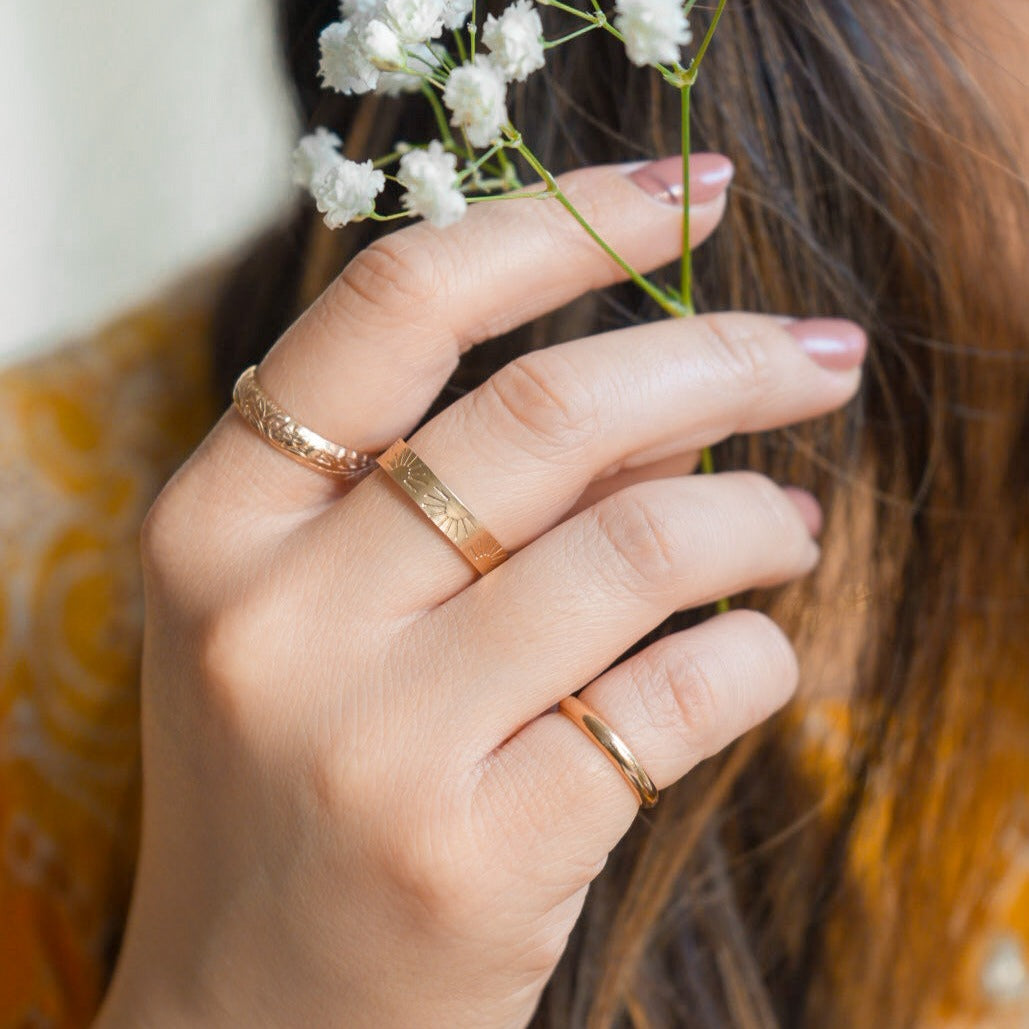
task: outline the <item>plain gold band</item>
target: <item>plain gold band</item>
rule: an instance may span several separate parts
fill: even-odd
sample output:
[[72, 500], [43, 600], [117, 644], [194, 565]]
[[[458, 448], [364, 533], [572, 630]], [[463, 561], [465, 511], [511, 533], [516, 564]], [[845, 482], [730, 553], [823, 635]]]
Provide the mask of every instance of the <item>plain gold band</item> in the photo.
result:
[[559, 710], [576, 724], [598, 745], [636, 793], [643, 808], [653, 808], [658, 801], [659, 794], [655, 784], [617, 733], [589, 707], [576, 696], [572, 695], [560, 701]]
[[458, 498], [425, 464], [411, 449], [403, 439], [399, 439], [377, 458], [379, 465], [406, 493], [448, 540], [457, 548], [479, 573], [484, 575], [505, 561], [508, 555], [503, 547]]
[[353, 478], [361, 475], [374, 467], [375, 455], [355, 450], [330, 441], [298, 422], [264, 392], [256, 377], [256, 365], [251, 365], [240, 374], [233, 389], [233, 402], [237, 410], [257, 433], [274, 447], [308, 467], [340, 477]]

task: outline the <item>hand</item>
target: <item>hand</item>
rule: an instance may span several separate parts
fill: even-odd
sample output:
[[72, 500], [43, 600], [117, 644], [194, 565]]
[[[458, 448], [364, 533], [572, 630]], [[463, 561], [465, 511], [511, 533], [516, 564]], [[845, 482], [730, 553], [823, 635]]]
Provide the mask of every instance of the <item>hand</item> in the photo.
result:
[[[121, 960], [100, 1024], [329, 1025], [388, 1027], [522, 1026], [529, 1020], [596, 875], [636, 814], [639, 800], [597, 745], [552, 705], [576, 691], [614, 727], [662, 789], [784, 703], [798, 674], [789, 641], [765, 616], [739, 609], [661, 641], [605, 672], [605, 668], [674, 610], [805, 574], [816, 562], [817, 503], [751, 472], [690, 476], [699, 448], [737, 432], [760, 432], [842, 406], [857, 389], [863, 337], [850, 323], [794, 323], [755, 315], [723, 314], [635, 327], [569, 342], [521, 357], [413, 434], [411, 445], [512, 553], [510, 560], [482, 578], [379, 469], [345, 495], [333, 481], [275, 452], [231, 408], [162, 492], [143, 525], [146, 614], [143, 679], [144, 820], [136, 893]], [[416, 424], [467, 348], [617, 278], [617, 270], [556, 202], [479, 204], [455, 229], [412, 226], [368, 247], [269, 353], [258, 371], [268, 395], [320, 434], [359, 449], [379, 451]], [[653, 268], [677, 256], [680, 211], [642, 188], [674, 173], [664, 163], [633, 182], [618, 166], [587, 169], [564, 177], [561, 184], [614, 247], [638, 267]], [[723, 210], [727, 166], [706, 157], [710, 183], [691, 213], [695, 240], [712, 232]]]

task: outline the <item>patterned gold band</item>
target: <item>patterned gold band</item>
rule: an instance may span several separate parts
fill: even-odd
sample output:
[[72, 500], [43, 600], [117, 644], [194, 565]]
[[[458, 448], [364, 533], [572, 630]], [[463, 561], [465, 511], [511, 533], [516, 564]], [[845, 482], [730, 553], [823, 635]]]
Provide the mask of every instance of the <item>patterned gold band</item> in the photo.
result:
[[659, 793], [654, 783], [624, 742], [605, 721], [575, 695], [564, 698], [559, 704], [559, 710], [573, 721], [599, 746], [637, 794], [643, 808], [653, 808], [658, 801]]
[[354, 450], [332, 442], [299, 423], [265, 393], [256, 379], [256, 365], [252, 365], [242, 372], [235, 384], [233, 392], [233, 404], [252, 428], [277, 449], [311, 468], [341, 477], [356, 478], [374, 467], [375, 455]]
[[378, 463], [477, 570], [484, 575], [505, 561], [509, 555], [498, 541], [484, 528], [461, 501], [425, 464], [411, 449], [403, 439], [399, 439], [377, 459]]

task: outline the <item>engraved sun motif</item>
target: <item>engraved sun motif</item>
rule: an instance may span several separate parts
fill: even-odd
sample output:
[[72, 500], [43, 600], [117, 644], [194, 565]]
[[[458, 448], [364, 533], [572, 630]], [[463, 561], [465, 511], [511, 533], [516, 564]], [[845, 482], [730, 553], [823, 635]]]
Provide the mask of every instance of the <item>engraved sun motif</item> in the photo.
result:
[[432, 487], [426, 476], [426, 469], [418, 457], [408, 449], [404, 449], [390, 457], [388, 462], [389, 470], [399, 483], [416, 494], [420, 494]]
[[489, 540], [479, 539], [469, 544], [467, 548], [468, 555], [475, 567], [483, 567], [490, 571], [506, 560], [507, 554], [501, 545], [495, 540]]
[[421, 501], [423, 508], [435, 524], [454, 542], [459, 543], [466, 539], [476, 531], [475, 520], [468, 510], [455, 498], [437, 487], [432, 487], [423, 494]]

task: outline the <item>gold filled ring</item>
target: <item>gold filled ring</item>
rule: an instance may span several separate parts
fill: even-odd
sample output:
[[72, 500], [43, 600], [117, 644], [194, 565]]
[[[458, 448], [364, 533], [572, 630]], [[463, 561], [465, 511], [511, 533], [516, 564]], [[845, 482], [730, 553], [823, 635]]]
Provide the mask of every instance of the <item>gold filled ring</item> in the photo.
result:
[[403, 439], [399, 439], [377, 458], [378, 464], [404, 491], [449, 541], [457, 548], [479, 573], [484, 575], [504, 562], [509, 556], [503, 547], [458, 498], [425, 464]]
[[308, 467], [340, 477], [356, 478], [374, 467], [375, 455], [359, 451], [331, 442], [297, 421], [265, 393], [256, 377], [257, 365], [251, 365], [240, 374], [233, 388], [233, 402], [237, 410], [257, 433], [274, 447]]
[[598, 745], [636, 793], [643, 808], [653, 808], [658, 801], [659, 793], [653, 781], [618, 734], [587, 705], [576, 696], [572, 695], [560, 700], [559, 711], [568, 717]]

